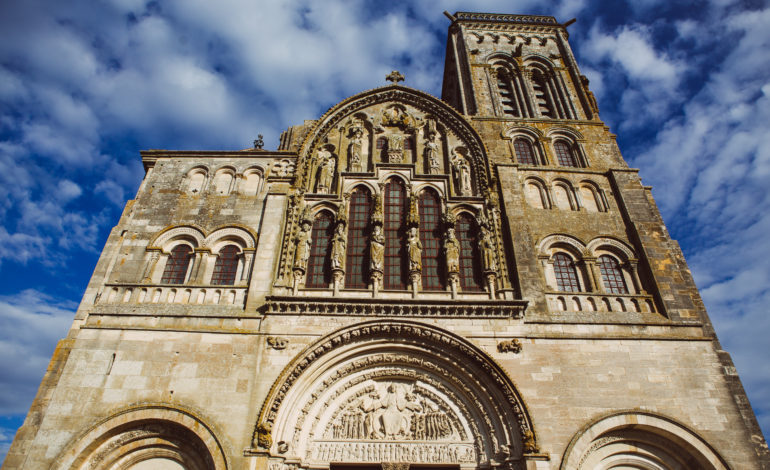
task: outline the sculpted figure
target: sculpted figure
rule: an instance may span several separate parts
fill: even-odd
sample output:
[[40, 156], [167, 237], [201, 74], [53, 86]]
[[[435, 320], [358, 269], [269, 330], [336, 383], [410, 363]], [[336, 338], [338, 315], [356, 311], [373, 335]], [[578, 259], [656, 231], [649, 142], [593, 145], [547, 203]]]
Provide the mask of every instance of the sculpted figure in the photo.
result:
[[307, 221], [303, 221], [301, 227], [300, 231], [295, 240], [296, 248], [294, 258], [294, 268], [297, 269], [305, 270], [307, 266], [307, 262], [310, 255], [311, 247], [310, 233], [312, 225]]
[[459, 265], [460, 249], [459, 242], [455, 235], [455, 230], [453, 227], [449, 227], [445, 236], [444, 243], [444, 250], [446, 259], [447, 269], [448, 273], [459, 273]]
[[485, 271], [497, 271], [496, 262], [495, 246], [492, 239], [490, 231], [482, 226], [480, 232], [481, 232], [480, 247], [482, 255], [483, 267]]
[[349, 145], [349, 152], [350, 172], [362, 172], [362, 149], [363, 133], [360, 128], [355, 128], [351, 142]]
[[456, 152], [452, 161], [452, 165], [454, 170], [454, 176], [458, 191], [463, 196], [472, 195], [471, 172], [470, 166], [467, 160], [463, 156]]
[[421, 255], [422, 245], [419, 236], [419, 230], [415, 227], [410, 227], [407, 242], [407, 247], [409, 262], [409, 271], [421, 271]]
[[436, 141], [435, 134], [425, 143], [425, 151], [429, 166], [429, 174], [440, 174], [440, 165], [438, 148], [438, 144]]
[[385, 237], [382, 231], [382, 226], [378, 224], [375, 224], [371, 235], [370, 246], [370, 267], [371, 271], [383, 271], [384, 257], [384, 251]]
[[333, 236], [331, 254], [331, 268], [333, 269], [344, 270], [346, 243], [345, 225], [339, 222], [335, 228], [335, 232]]
[[333, 181], [336, 164], [335, 159], [327, 149], [321, 149], [318, 154], [319, 156], [319, 171], [317, 183], [317, 193], [329, 193]]

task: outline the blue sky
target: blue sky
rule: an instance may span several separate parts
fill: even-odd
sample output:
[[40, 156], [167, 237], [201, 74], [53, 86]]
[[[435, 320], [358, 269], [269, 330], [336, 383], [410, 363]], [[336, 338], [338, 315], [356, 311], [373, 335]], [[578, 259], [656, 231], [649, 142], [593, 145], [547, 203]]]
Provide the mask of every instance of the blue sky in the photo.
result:
[[577, 17], [570, 29], [572, 48], [599, 101], [601, 117], [617, 135], [622, 154], [653, 189], [672, 237], [681, 244], [724, 348], [731, 353], [764, 431], [770, 430], [770, 236], [770, 100], [770, 8], [765, 1], [710, 0], [518, 1], [320, 1], [172, 0], [161, 2], [139, 0], [67, 1], [24, 0], [0, 2], [0, 308], [0, 456], [4, 454], [29, 407], [57, 341], [64, 337], [107, 235], [144, 176], [138, 151], [145, 148], [236, 150], [249, 147], [258, 132], [265, 135], [266, 148], [275, 148], [283, 128], [315, 118], [342, 98], [385, 84], [384, 76], [394, 68], [406, 74], [406, 85], [440, 96], [447, 21], [442, 10], [550, 14], [562, 22]]

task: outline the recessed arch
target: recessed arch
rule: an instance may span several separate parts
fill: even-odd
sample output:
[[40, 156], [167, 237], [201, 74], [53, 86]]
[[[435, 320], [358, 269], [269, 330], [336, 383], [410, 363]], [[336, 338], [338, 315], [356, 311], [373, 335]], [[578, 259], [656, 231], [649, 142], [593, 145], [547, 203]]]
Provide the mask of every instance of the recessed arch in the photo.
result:
[[[499, 452], [507, 452], [514, 458], [536, 451], [535, 435], [523, 402], [510, 379], [484, 352], [460, 337], [434, 326], [410, 321], [370, 321], [341, 329], [310, 345], [287, 366], [275, 382], [262, 408], [255, 430], [253, 447], [299, 461], [301, 466], [316, 465], [331, 461], [369, 462], [390, 460], [381, 458], [382, 453], [396, 452], [397, 456], [416, 463], [450, 463], [488, 465]], [[442, 426], [423, 429], [418, 424], [428, 418], [441, 421]], [[431, 447], [431, 455], [419, 452], [418, 447]], [[390, 408], [396, 399], [402, 406]]]

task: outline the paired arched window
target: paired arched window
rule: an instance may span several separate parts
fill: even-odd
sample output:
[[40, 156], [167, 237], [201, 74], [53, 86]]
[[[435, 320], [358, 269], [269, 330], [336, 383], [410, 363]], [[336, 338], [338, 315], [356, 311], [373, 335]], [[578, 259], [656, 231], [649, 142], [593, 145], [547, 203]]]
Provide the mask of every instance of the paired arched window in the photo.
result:
[[460, 284], [463, 291], [478, 291], [483, 290], [483, 285], [481, 259], [479, 248], [478, 226], [474, 218], [465, 213], [461, 213], [456, 220], [456, 234], [460, 247], [459, 270], [460, 268]]
[[352, 192], [349, 206], [348, 229], [345, 278], [345, 287], [350, 288], [367, 288], [369, 273], [369, 260], [368, 237], [372, 205], [370, 192], [367, 188], [359, 186]]
[[569, 167], [579, 167], [578, 162], [573, 148], [566, 142], [562, 140], [558, 140], [553, 144], [556, 155], [557, 161], [560, 166]]
[[192, 256], [192, 249], [189, 245], [181, 244], [174, 247], [171, 251], [167, 260], [163, 275], [161, 279], [161, 283], [168, 284], [182, 284], [185, 282], [187, 273]]
[[628, 290], [620, 265], [617, 259], [608, 255], [603, 255], [599, 257], [597, 262], [605, 289], [607, 293], [627, 294]]
[[557, 289], [561, 291], [576, 292], [580, 291], [576, 267], [574, 261], [567, 255], [563, 253], [556, 253], [553, 257], [553, 267], [557, 285]]
[[518, 163], [528, 165], [535, 165], [536, 163], [535, 155], [533, 147], [531, 142], [524, 138], [519, 137], [514, 140], [514, 149], [516, 154], [516, 158]]
[[310, 254], [307, 265], [307, 274], [305, 283], [306, 287], [313, 288], [320, 288], [327, 287], [331, 281], [330, 276], [330, 262], [329, 257], [330, 243], [334, 227], [334, 217], [327, 211], [322, 211], [316, 215], [312, 228], [312, 237]]
[[231, 285], [235, 284], [236, 276], [238, 268], [239, 248], [235, 245], [228, 245], [221, 249], [215, 263], [211, 280], [211, 284], [216, 285]]
[[405, 250], [406, 220], [407, 207], [408, 203], [406, 190], [402, 181], [396, 178], [391, 178], [386, 184], [384, 190], [384, 225], [385, 245], [384, 268], [384, 278], [383, 285], [385, 289], [395, 289], [399, 290], [406, 289], [407, 283], [405, 278], [407, 273]]
[[420, 194], [419, 205], [420, 227], [420, 240], [422, 244], [422, 285], [424, 290], [442, 290], [446, 287], [444, 274], [440, 266], [441, 254], [441, 241], [440, 224], [441, 208], [439, 198], [435, 191], [427, 189]]

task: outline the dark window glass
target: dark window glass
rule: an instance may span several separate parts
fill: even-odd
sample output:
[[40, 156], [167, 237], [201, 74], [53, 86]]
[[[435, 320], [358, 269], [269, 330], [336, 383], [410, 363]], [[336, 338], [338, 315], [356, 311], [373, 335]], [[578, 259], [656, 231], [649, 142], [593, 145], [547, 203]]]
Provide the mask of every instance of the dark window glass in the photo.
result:
[[345, 282], [346, 288], [366, 288], [369, 280], [369, 253], [368, 242], [369, 224], [371, 213], [371, 200], [370, 193], [367, 188], [358, 187], [352, 192], [349, 208]]
[[420, 227], [420, 238], [422, 245], [422, 285], [424, 290], [443, 290], [445, 286], [444, 275], [440, 267], [441, 256], [441, 244], [440, 221], [441, 210], [438, 196], [433, 190], [426, 190], [421, 193], [419, 203]]
[[514, 145], [517, 161], [521, 164], [532, 165], [536, 165], [532, 144], [527, 140], [523, 138], [518, 138], [514, 140]]
[[404, 150], [412, 150], [413, 148], [413, 141], [411, 137], [407, 137], [405, 138], [404, 139], [404, 147], [403, 145]]
[[460, 284], [463, 291], [479, 291], [483, 290], [483, 284], [481, 264], [481, 257], [479, 251], [478, 227], [474, 219], [467, 214], [463, 213], [457, 218], [456, 227], [456, 236], [460, 245]]
[[385, 184], [384, 205], [384, 233], [385, 237], [384, 284], [384, 289], [406, 289], [406, 276], [407, 272], [405, 250], [406, 229], [405, 218], [408, 204], [405, 187], [399, 179], [391, 179]]
[[598, 264], [604, 286], [607, 292], [619, 294], [627, 294], [628, 290], [618, 261], [613, 257], [606, 255], [601, 255], [598, 260]]
[[331, 282], [329, 253], [330, 251], [330, 242], [334, 228], [334, 218], [328, 211], [321, 211], [315, 218], [312, 229], [312, 233], [311, 250], [307, 265], [307, 272], [305, 286], [311, 288], [320, 288], [327, 287]]
[[237, 246], [233, 245], [228, 245], [221, 249], [219, 254], [217, 257], [211, 280], [211, 284], [216, 285], [234, 285], [237, 271], [239, 250]]
[[167, 261], [161, 281], [161, 283], [168, 284], [184, 284], [190, 260], [192, 259], [192, 248], [187, 245], [178, 245], [171, 250], [171, 251]]
[[554, 143], [554, 147], [559, 165], [567, 167], [578, 167], [573, 151], [567, 143], [563, 141], [557, 141]]
[[386, 148], [387, 144], [387, 140], [385, 137], [381, 137], [377, 139], [376, 144], [376, 148], [381, 150]]
[[577, 277], [576, 267], [572, 259], [564, 253], [558, 253], [553, 256], [553, 266], [557, 284], [557, 288], [561, 291], [578, 292], [580, 289]]

